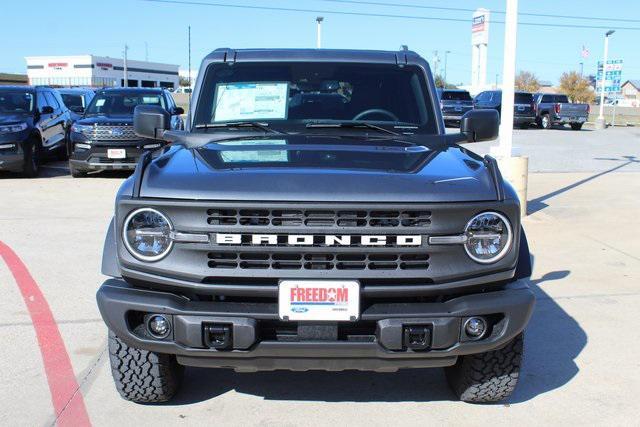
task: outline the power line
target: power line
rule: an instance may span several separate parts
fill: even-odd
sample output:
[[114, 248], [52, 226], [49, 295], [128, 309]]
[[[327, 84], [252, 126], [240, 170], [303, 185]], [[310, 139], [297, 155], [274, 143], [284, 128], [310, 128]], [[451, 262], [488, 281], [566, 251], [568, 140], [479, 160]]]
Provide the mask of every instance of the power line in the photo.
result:
[[[370, 1], [354, 0], [315, 0], [317, 1], [348, 4], [367, 5], [371, 5], [389, 7], [394, 7], [420, 9], [449, 11], [464, 12], [475, 12], [475, 9], [437, 6], [429, 6], [409, 4]], [[583, 20], [611, 21], [620, 22], [639, 23], [640, 19], [608, 18], [604, 17], [584, 16], [577, 16], [533, 13], [519, 12], [518, 15], [525, 16], [568, 19]], [[500, 14], [504, 16], [505, 12], [500, 10], [491, 10], [491, 14]]]
[[[211, 2], [180, 0], [140, 0], [148, 2], [170, 4], [230, 8], [274, 11], [285, 12], [295, 12], [355, 16], [376, 17], [404, 19], [456, 22], [470, 23], [469, 19], [456, 18], [434, 17], [407, 15], [357, 12], [292, 8], [265, 6], [241, 5]], [[640, 31], [640, 27], [599, 26], [574, 24], [560, 24], [527, 22], [521, 22], [517, 25], [525, 26], [567, 28], [584, 29], [596, 29], [607, 30], [611, 29], [622, 30]], [[495, 24], [504, 24], [504, 21], [491, 21]]]

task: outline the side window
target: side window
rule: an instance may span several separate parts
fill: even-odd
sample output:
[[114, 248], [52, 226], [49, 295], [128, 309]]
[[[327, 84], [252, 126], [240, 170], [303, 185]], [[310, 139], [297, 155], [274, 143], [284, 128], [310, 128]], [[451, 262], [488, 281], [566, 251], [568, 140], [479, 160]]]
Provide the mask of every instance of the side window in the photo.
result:
[[38, 91], [36, 97], [37, 107], [40, 112], [42, 112], [43, 107], [48, 106], [49, 104], [42, 91]]
[[53, 93], [51, 92], [45, 92], [44, 94], [47, 100], [48, 105], [52, 106], [53, 108], [56, 112], [60, 111], [60, 107]]
[[176, 106], [174, 101], [171, 95], [165, 93], [167, 105], [167, 108], [169, 112], [173, 112]]
[[478, 101], [482, 102], [486, 100], [486, 98], [487, 92], [480, 92], [476, 97], [476, 101]]

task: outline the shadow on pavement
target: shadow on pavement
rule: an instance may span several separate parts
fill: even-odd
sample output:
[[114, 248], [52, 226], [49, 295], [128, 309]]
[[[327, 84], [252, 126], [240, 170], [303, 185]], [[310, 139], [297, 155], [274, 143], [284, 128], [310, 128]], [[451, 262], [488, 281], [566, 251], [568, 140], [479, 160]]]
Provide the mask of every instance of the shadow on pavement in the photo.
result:
[[589, 182], [599, 177], [613, 172], [633, 163], [639, 163], [640, 161], [636, 156], [621, 156], [621, 159], [605, 158], [600, 158], [597, 160], [614, 160], [623, 161], [623, 163], [614, 167], [595, 174], [589, 177], [576, 182], [547, 194], [538, 197], [529, 201], [527, 207], [527, 214], [529, 215], [542, 210], [549, 206], [546, 202], [547, 200], [564, 193]]
[[[337, 372], [324, 372], [320, 371], [298, 372], [281, 371], [253, 373], [238, 373], [225, 369], [187, 368], [183, 385], [180, 392], [169, 405], [185, 405], [211, 399], [232, 390], [270, 400], [335, 402], [424, 402], [456, 399], [449, 389], [442, 369], [420, 369], [401, 370], [395, 373], [378, 373], [353, 371]], [[521, 403], [562, 386], [570, 381], [579, 371], [574, 360], [587, 343], [587, 335], [577, 322], [540, 288], [540, 284], [564, 279], [571, 273], [567, 270], [550, 272], [530, 282], [538, 300], [534, 314], [525, 335], [525, 363], [519, 386], [510, 400], [503, 403]]]

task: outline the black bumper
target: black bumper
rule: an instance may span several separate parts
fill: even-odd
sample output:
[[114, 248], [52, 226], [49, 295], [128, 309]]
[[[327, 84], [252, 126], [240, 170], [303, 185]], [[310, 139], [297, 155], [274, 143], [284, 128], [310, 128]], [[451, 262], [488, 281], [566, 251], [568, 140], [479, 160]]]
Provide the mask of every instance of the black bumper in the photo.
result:
[[[0, 136], [0, 146], [3, 146], [7, 148], [0, 148], [0, 171], [4, 171], [19, 172], [23, 171], [24, 165], [24, 145], [25, 141], [28, 137], [28, 133], [25, 131], [13, 134]], [[13, 147], [6, 147], [10, 145]]]
[[[191, 301], [173, 294], [132, 287], [122, 280], [110, 279], [105, 282], [97, 293], [98, 306], [105, 322], [112, 331], [131, 346], [152, 351], [176, 355], [179, 363], [192, 366], [225, 367], [243, 371], [286, 369], [291, 370], [344, 370], [349, 369], [383, 371], [392, 371], [402, 368], [416, 368], [454, 365], [458, 356], [488, 351], [504, 345], [524, 329], [531, 315], [535, 298], [525, 282], [514, 282], [497, 291], [460, 296], [444, 302], [414, 303], [374, 303], [365, 308], [358, 321], [331, 325], [337, 332], [334, 338], [299, 332], [308, 325], [279, 321], [277, 303], [256, 303]], [[163, 339], [153, 339], [147, 334], [141, 334], [136, 320], [150, 313], [166, 314], [172, 326], [170, 335]], [[224, 325], [229, 329], [231, 344], [225, 351], [205, 346], [204, 331], [205, 325]], [[469, 316], [483, 316], [491, 326], [486, 336], [478, 340], [470, 340], [462, 334], [463, 323]], [[405, 345], [403, 335], [408, 326], [423, 328], [428, 331], [429, 339], [428, 346], [422, 350], [412, 350]], [[298, 328], [298, 335], [273, 334], [274, 326]]]
[[[134, 170], [139, 159], [143, 152], [147, 151], [144, 146], [150, 146], [159, 145], [156, 143], [143, 140], [127, 142], [109, 143], [92, 142], [90, 145], [83, 142], [77, 144], [85, 144], [91, 147], [87, 149], [78, 148], [76, 143], [74, 143], [74, 148], [69, 160], [74, 169], [81, 171], [114, 170]], [[125, 158], [121, 159], [112, 159], [108, 157], [108, 149], [125, 149]]]

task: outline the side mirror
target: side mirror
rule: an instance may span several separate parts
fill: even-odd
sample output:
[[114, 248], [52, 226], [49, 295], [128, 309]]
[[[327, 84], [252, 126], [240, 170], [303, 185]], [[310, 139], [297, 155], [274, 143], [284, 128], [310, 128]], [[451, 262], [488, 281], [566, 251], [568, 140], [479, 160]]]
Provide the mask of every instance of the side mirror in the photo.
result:
[[152, 105], [139, 105], [135, 107], [133, 119], [135, 134], [140, 137], [149, 139], [162, 140], [163, 138], [164, 131], [169, 129], [171, 120], [171, 116], [170, 113], [160, 106]]
[[175, 107], [173, 111], [173, 115], [181, 115], [185, 113], [184, 109], [181, 107]]
[[482, 141], [493, 140], [497, 138], [499, 131], [499, 113], [495, 110], [470, 110], [462, 116], [460, 123], [460, 130], [461, 134], [465, 135], [467, 142], [478, 142]]
[[53, 107], [47, 105], [42, 107], [41, 112], [43, 114], [53, 114], [54, 112], [54, 111]]

